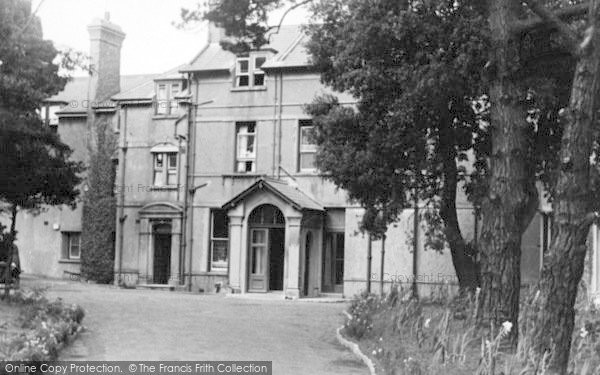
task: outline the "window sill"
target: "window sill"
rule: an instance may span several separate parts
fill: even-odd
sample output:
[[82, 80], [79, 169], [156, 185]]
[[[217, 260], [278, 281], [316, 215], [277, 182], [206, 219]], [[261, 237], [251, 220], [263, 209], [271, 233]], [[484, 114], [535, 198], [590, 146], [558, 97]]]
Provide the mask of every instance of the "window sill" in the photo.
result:
[[267, 177], [267, 175], [262, 173], [256, 173], [250, 172], [252, 173], [239, 173], [223, 174], [222, 176], [225, 178], [256, 178]]
[[80, 264], [81, 262], [81, 260], [79, 259], [61, 259], [57, 262], [60, 264]]
[[173, 114], [169, 114], [171, 115], [154, 115], [152, 119], [155, 120], [169, 120], [178, 119], [179, 117], [180, 116]]
[[231, 88], [231, 92], [238, 92], [257, 91], [266, 91], [268, 87], [264, 86], [259, 86], [261, 87], [235, 87]]
[[152, 186], [148, 188], [148, 191], [174, 191], [178, 190], [183, 187], [177, 186]]

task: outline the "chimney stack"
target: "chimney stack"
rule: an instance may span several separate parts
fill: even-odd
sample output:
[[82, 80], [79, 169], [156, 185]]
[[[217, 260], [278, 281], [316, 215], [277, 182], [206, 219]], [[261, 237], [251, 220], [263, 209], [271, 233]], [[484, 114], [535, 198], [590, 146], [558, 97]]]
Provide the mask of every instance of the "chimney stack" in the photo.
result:
[[112, 96], [120, 92], [120, 71], [121, 49], [125, 34], [120, 27], [110, 22], [110, 14], [106, 11], [104, 19], [94, 19], [88, 27], [88, 31], [90, 36], [91, 73], [90, 92], [90, 101], [98, 103], [108, 100]]
[[[225, 38], [225, 31], [222, 27], [218, 27], [213, 21], [209, 21], [208, 30], [208, 44], [214, 43], [218, 43]], [[209, 10], [215, 9], [219, 4], [219, 0], [209, 0]]]

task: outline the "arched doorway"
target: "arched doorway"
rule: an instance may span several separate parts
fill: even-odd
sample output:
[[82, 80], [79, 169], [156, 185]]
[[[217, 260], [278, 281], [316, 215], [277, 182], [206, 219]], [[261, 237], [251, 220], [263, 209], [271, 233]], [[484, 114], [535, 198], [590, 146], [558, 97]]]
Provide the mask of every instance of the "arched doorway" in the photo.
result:
[[281, 211], [273, 205], [266, 204], [255, 208], [249, 216], [248, 221], [249, 225], [248, 266], [249, 276], [248, 291], [253, 292], [283, 291], [284, 267], [285, 239], [285, 219]]

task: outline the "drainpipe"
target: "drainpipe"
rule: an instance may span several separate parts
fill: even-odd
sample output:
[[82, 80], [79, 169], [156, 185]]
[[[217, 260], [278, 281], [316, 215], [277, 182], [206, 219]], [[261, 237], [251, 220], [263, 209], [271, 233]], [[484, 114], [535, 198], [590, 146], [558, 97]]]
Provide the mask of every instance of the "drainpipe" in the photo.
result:
[[372, 238], [370, 233], [368, 233], [367, 255], [367, 293], [371, 293], [371, 273], [372, 253]]
[[278, 125], [278, 149], [277, 172], [277, 178], [279, 179], [281, 177], [280, 168], [281, 170], [282, 152], [282, 144], [281, 146], [282, 138], [282, 113], [283, 91], [283, 74], [284, 73], [280, 72], [279, 77], [279, 102]]
[[274, 102], [273, 125], [273, 129], [272, 152], [272, 172], [271, 177], [275, 178], [277, 166], [277, 144], [278, 122], [277, 116], [278, 94], [278, 78], [276, 73], [274, 76], [275, 81], [274, 84], [275, 89], [274, 96]]
[[419, 211], [418, 202], [418, 198], [415, 193], [414, 204], [414, 211], [413, 246], [413, 272], [412, 295], [413, 298], [418, 299], [418, 287], [417, 283], [418, 273], [418, 245], [419, 223], [418, 219]]
[[385, 233], [382, 237], [381, 242], [381, 255], [380, 276], [380, 295], [383, 296], [384, 290], [384, 273], [385, 253], [385, 245], [386, 237]]
[[114, 281], [119, 285], [122, 283], [122, 257], [123, 251], [124, 229], [124, 223], [127, 217], [124, 215], [125, 193], [126, 153], [127, 155], [127, 107], [123, 107], [123, 117], [122, 122], [120, 116], [121, 108], [119, 105], [118, 119], [122, 125], [120, 130], [122, 133], [122, 137], [121, 153], [119, 162], [120, 172], [120, 182], [118, 200], [117, 227], [118, 232], [118, 239], [119, 243], [117, 252], [118, 256], [118, 279]]

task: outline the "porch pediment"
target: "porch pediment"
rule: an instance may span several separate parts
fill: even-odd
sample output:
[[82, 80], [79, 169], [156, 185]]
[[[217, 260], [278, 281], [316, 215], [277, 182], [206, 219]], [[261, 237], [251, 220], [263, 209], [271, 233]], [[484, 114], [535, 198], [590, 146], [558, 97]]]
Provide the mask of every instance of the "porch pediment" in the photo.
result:
[[221, 207], [226, 210], [231, 209], [238, 205], [239, 203], [256, 194], [271, 194], [277, 197], [299, 211], [305, 210], [318, 211], [324, 211], [324, 207], [299, 189], [291, 185], [284, 181], [272, 179], [261, 178], [256, 182], [245, 190], [240, 193]]
[[178, 216], [182, 214], [183, 210], [179, 205], [173, 203], [167, 202], [154, 202], [146, 205], [140, 209], [139, 214], [141, 216]]

